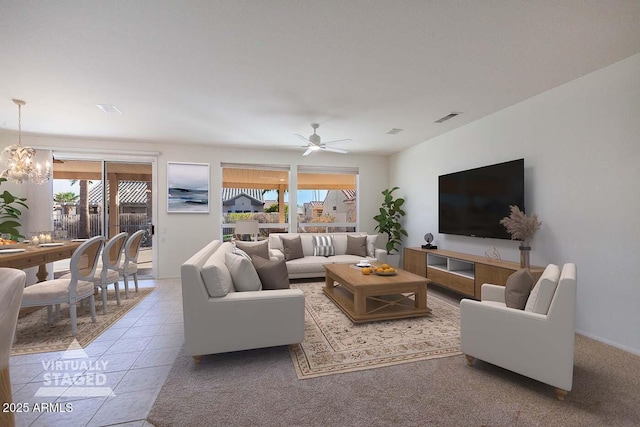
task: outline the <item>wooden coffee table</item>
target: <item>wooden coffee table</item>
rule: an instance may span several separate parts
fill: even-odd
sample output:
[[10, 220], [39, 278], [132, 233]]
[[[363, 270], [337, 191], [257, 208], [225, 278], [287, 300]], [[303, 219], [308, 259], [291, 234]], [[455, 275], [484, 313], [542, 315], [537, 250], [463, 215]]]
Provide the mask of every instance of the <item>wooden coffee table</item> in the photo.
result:
[[395, 276], [364, 275], [359, 268], [346, 264], [331, 264], [325, 265], [326, 273], [326, 285], [323, 289], [326, 296], [334, 302], [350, 319], [354, 323], [362, 323], [371, 321], [397, 319], [430, 315], [431, 310], [427, 306], [427, 286], [430, 280], [418, 275], [398, 269]]

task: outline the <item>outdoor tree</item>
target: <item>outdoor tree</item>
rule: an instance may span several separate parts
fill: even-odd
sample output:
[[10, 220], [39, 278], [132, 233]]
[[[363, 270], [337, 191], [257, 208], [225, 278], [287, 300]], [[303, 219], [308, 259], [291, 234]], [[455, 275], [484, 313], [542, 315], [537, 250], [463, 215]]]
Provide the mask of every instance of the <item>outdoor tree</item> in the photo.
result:
[[63, 205], [64, 207], [64, 213], [67, 214], [69, 213], [69, 204], [75, 204], [78, 200], [80, 196], [72, 192], [59, 192], [54, 195], [54, 201]]
[[80, 192], [79, 197], [79, 212], [78, 210], [79, 218], [79, 223], [78, 238], [89, 238], [90, 234], [89, 207], [88, 192], [89, 180], [72, 180], [71, 183], [72, 185], [79, 181]]

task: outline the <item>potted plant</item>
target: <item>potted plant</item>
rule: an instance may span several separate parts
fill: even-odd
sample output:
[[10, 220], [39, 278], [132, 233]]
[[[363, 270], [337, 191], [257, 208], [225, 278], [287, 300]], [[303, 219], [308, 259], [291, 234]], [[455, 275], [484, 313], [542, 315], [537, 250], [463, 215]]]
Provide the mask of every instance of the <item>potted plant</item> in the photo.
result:
[[519, 246], [520, 252], [520, 260], [521, 268], [530, 269], [530, 254], [531, 248], [530, 243], [534, 234], [540, 227], [542, 223], [538, 221], [538, 217], [535, 213], [528, 217], [520, 210], [518, 206], [512, 205], [510, 207], [510, 216], [504, 218], [499, 222], [504, 226], [511, 235], [512, 240], [519, 240], [523, 243]]
[[395, 267], [398, 267], [400, 257], [398, 249], [402, 242], [402, 236], [408, 236], [407, 232], [402, 227], [400, 221], [406, 214], [402, 207], [405, 201], [403, 198], [394, 199], [392, 192], [399, 189], [399, 187], [395, 187], [391, 189], [385, 189], [382, 193], [384, 196], [384, 200], [380, 208], [380, 213], [373, 218], [379, 224], [374, 228], [381, 233], [387, 235], [388, 239], [386, 245], [387, 255], [389, 264], [394, 264], [395, 260]]
[[[29, 209], [25, 202], [26, 198], [17, 197], [6, 190], [0, 194], [0, 234], [9, 234], [11, 239], [24, 238], [17, 229], [20, 225], [19, 219], [22, 212], [19, 210], [19, 206]], [[8, 180], [5, 178], [0, 178], [0, 184]]]

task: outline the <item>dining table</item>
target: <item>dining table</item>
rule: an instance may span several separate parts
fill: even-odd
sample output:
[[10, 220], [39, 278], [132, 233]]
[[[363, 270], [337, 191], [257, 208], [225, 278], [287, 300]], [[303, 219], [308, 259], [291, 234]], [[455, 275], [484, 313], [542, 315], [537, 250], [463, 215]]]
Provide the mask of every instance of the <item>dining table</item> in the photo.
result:
[[6, 267], [20, 269], [25, 269], [31, 267], [39, 267], [36, 275], [39, 282], [47, 280], [48, 274], [46, 265], [55, 261], [71, 258], [74, 252], [83, 242], [81, 241], [66, 241], [62, 242], [55, 242], [38, 245], [31, 245], [28, 243], [19, 243], [6, 247], [0, 246], [0, 267]]

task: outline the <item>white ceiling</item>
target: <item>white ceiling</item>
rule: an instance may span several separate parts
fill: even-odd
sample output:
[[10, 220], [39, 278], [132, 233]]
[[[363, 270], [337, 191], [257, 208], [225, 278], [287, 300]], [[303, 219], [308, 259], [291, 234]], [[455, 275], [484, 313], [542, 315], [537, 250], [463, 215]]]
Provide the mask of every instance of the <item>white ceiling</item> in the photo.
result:
[[[318, 122], [323, 140], [350, 138], [354, 141], [336, 146], [360, 153], [394, 153], [640, 52], [640, 1], [553, 1], [549, 0], [505, 1], [282, 0], [172, 1], [59, 1], [3, 0], [0, 10], [0, 129], [17, 130], [17, 109], [10, 98], [24, 98], [23, 131], [40, 134], [129, 140], [146, 141], [302, 149], [294, 133], [311, 134], [311, 122]], [[116, 105], [124, 114], [105, 114], [94, 106], [99, 103]], [[453, 111], [465, 113], [441, 125], [433, 121]], [[397, 135], [386, 135], [391, 128], [405, 129]]]

